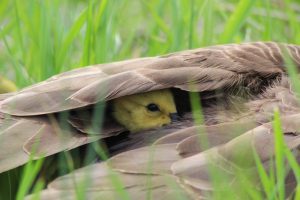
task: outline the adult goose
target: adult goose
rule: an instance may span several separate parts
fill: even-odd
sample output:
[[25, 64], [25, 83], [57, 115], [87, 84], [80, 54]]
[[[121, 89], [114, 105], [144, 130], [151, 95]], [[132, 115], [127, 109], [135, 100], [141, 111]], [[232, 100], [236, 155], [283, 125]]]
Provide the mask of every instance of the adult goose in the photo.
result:
[[[156, 197], [170, 198], [178, 192], [188, 198], [204, 197], [213, 188], [208, 170], [212, 164], [232, 176], [230, 184], [234, 184], [236, 177], [232, 175], [234, 170], [242, 168], [255, 174], [256, 170], [253, 154], [253, 147], [267, 170], [274, 153], [274, 141], [272, 119], [274, 110], [278, 109], [282, 119], [283, 140], [289, 149], [296, 151], [300, 141], [298, 134], [299, 105], [287, 75], [286, 59], [298, 68], [300, 64], [299, 46], [266, 42], [222, 45], [184, 51], [157, 57], [142, 58], [92, 66], [63, 73], [13, 94], [7, 94], [1, 97], [0, 158], [0, 173], [28, 162], [30, 157], [38, 158], [47, 156], [105, 138], [113, 138], [113, 142], [107, 139], [109, 153], [114, 156], [110, 159], [109, 166], [120, 175], [125, 189], [134, 198], [139, 199], [149, 191]], [[102, 195], [113, 198], [115, 188], [106, 182], [109, 175], [106, 162], [93, 165], [56, 180], [42, 193], [42, 197], [49, 198], [59, 197], [67, 191], [68, 198], [74, 198], [76, 185], [72, 179], [73, 175], [83, 178], [86, 171], [91, 173], [92, 179], [86, 188], [91, 196]], [[157, 110], [149, 100], [162, 99], [166, 122], [153, 124], [151, 120], [146, 120], [142, 128], [135, 129], [115, 114], [118, 106], [128, 98], [133, 100], [147, 95], [152, 97], [142, 101], [148, 104], [143, 106], [150, 110]], [[202, 105], [203, 120], [201, 125], [193, 120], [197, 113], [198, 103]], [[290, 173], [287, 190], [294, 187], [295, 181]], [[155, 145], [150, 147], [155, 150], [149, 158], [149, 148], [144, 146], [151, 145], [155, 140]], [[154, 184], [149, 187], [144, 180], [150, 177]], [[175, 187], [167, 187], [170, 180], [174, 183]], [[167, 174], [169, 181], [162, 181]], [[149, 171], [149, 159], [153, 163]], [[135, 107], [128, 111], [128, 117]], [[174, 112], [180, 116], [174, 118]], [[241, 160], [240, 156], [248, 159]]]

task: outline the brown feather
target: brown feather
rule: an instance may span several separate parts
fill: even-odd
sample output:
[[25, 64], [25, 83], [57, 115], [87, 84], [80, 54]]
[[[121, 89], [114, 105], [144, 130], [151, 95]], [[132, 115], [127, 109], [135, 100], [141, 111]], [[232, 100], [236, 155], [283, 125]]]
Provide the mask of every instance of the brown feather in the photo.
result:
[[[282, 75], [285, 71], [280, 48], [287, 48], [293, 60], [299, 59], [295, 51], [298, 51], [299, 47], [294, 45], [287, 46], [283, 44], [269, 43], [247, 43], [239, 45], [228, 45], [211, 47], [180, 52], [160, 57], [145, 58], [92, 66], [88, 68], [76, 70], [58, 75], [43, 82], [20, 91], [15, 95], [3, 101], [1, 105], [1, 111], [7, 113], [20, 116], [37, 115], [62, 111], [87, 106], [104, 100], [108, 100], [131, 94], [172, 87], [179, 88], [185, 90], [191, 90], [190, 85], [192, 82], [195, 86], [193, 91], [200, 91], [230, 88], [234, 91], [236, 87], [246, 87], [250, 90], [259, 91], [266, 86], [263, 82], [267, 80], [271, 82]], [[250, 47], [253, 51], [248, 51]]]
[[[0, 171], [7, 170], [27, 162], [30, 153], [36, 157], [46, 156], [70, 149], [103, 138], [116, 138], [117, 142], [108, 147], [113, 157], [108, 160], [107, 165], [124, 180], [126, 191], [136, 199], [143, 198], [150, 190], [156, 198], [171, 199], [177, 191], [161, 179], [167, 177], [190, 198], [205, 197], [213, 189], [208, 168], [213, 166], [228, 176], [229, 185], [237, 184], [233, 173], [239, 170], [251, 174], [257, 174], [253, 156], [253, 149], [255, 149], [265, 168], [271, 165], [270, 161], [274, 154], [274, 143], [272, 123], [273, 112], [276, 107], [281, 112], [285, 143], [288, 148], [295, 152], [300, 143], [299, 134], [299, 102], [290, 85], [284, 63], [283, 52], [287, 51], [298, 68], [300, 67], [299, 46], [273, 43], [256, 42], [252, 43], [223, 45], [184, 51], [162, 56], [136, 59], [92, 66], [59, 74], [43, 82], [24, 89], [14, 94], [0, 97], [0, 111], [6, 114], [1, 114], [0, 141], [8, 142], [0, 148], [8, 148], [9, 155], [0, 154]], [[91, 114], [86, 118], [72, 113], [88, 111], [96, 106], [120, 97], [165, 88], [173, 88], [176, 102], [182, 102], [178, 109], [184, 115], [180, 122], [164, 127], [134, 134], [122, 133], [123, 127], [115, 126], [105, 111], [107, 121], [100, 119], [98, 125], [104, 121], [102, 131], [95, 131], [96, 135], [89, 135], [93, 122]], [[72, 175], [84, 179], [82, 174], [91, 170], [92, 182], [85, 188], [93, 198], [99, 195], [109, 198], [116, 198], [115, 191], [108, 182], [106, 164], [100, 164], [96, 164], [54, 181], [42, 194], [44, 199], [57, 198], [62, 195], [72, 199], [76, 197]], [[192, 117], [188, 94], [184, 91], [200, 92], [204, 116], [204, 125], [195, 127]], [[208, 146], [203, 145], [199, 138], [208, 133]], [[154, 187], [149, 187], [144, 184], [145, 177], [154, 182]], [[57, 123], [66, 112], [68, 116], [63, 122]], [[239, 159], [240, 156], [247, 157], [247, 162]], [[288, 185], [294, 185], [292, 176]], [[71, 124], [65, 128], [61, 123]], [[107, 191], [101, 190], [98, 186], [108, 189]], [[124, 138], [119, 140], [119, 136]]]

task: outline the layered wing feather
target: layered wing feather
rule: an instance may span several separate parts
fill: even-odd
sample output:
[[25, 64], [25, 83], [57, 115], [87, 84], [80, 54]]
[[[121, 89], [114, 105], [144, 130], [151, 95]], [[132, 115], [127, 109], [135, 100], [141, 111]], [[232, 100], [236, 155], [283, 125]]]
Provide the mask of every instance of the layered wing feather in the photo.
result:
[[233, 90], [239, 87], [245, 87], [249, 90], [260, 90], [266, 80], [272, 81], [285, 72], [281, 48], [287, 49], [291, 57], [299, 67], [299, 47], [294, 45], [286, 45], [274, 43], [265, 43], [259, 42], [236, 45], [223, 45], [186, 51], [170, 54], [165, 56], [136, 59], [106, 64], [97, 65], [71, 71], [53, 77], [45, 81], [22, 90], [15, 95], [5, 100], [1, 103], [1, 111], [13, 115], [23, 116], [38, 115], [63, 111], [82, 107], [127, 95], [154, 90], [172, 87], [179, 88], [185, 90], [191, 90], [191, 84], [193, 84], [192, 90], [197, 91], [205, 91], [228, 88]]
[[63, 129], [58, 126], [57, 122], [50, 122], [48, 118], [38, 117], [23, 118], [15, 117], [6, 117], [1, 113], [0, 118], [0, 173], [24, 164], [30, 160], [48, 156], [63, 151], [72, 149], [87, 143], [98, 140], [100, 136], [90, 136], [79, 132], [73, 129]]
[[[177, 138], [181, 135], [182, 140], [175, 142], [172, 138], [171, 143], [157, 144], [153, 146], [145, 147], [125, 152], [113, 157], [106, 163], [98, 163], [73, 172], [57, 179], [50, 184], [47, 189], [41, 192], [41, 199], [51, 199], [54, 192], [56, 198], [61, 199], [68, 197], [71, 199], [76, 199], [76, 190], [79, 190], [88, 195], [92, 192], [101, 195], [109, 195], [110, 199], [117, 199], [121, 197], [117, 196], [113, 196], [120, 190], [128, 194], [133, 199], [146, 199], [149, 193], [168, 199], [173, 199], [177, 194], [186, 197], [183, 199], [210, 199], [212, 193], [215, 189], [211, 181], [212, 177], [211, 170], [215, 173], [221, 173], [224, 180], [220, 183], [219, 190], [226, 189], [226, 187], [233, 187], [240, 182], [237, 181], [237, 172], [250, 175], [260, 185], [255, 161], [254, 152], [256, 152], [267, 172], [269, 172], [271, 161], [274, 155], [274, 136], [272, 133], [272, 128], [267, 124], [255, 128], [240, 134], [228, 136], [227, 134], [223, 134], [224, 128], [228, 128], [229, 124], [221, 124], [216, 127], [214, 132], [207, 132], [208, 139], [212, 146], [208, 147], [202, 147], [198, 138], [192, 142], [201, 146], [201, 149], [194, 150], [186, 157], [180, 154], [182, 144], [183, 143], [186, 133], [182, 130], [171, 135]], [[288, 134], [291, 132], [285, 132], [284, 140], [286, 146], [295, 153], [300, 143], [299, 128], [298, 122], [299, 118], [299, 114], [287, 118], [288, 121], [293, 120], [294, 127], [288, 127], [288, 131], [292, 131], [296, 134]], [[289, 172], [289, 177], [286, 181], [286, 191], [290, 194], [296, 186], [295, 176]], [[114, 185], [114, 177], [120, 181], [120, 185]], [[215, 137], [219, 138], [218, 142], [215, 142]], [[233, 123], [231, 128], [237, 124]], [[194, 127], [192, 129], [197, 129], [200, 127]], [[30, 199], [35, 195], [27, 197]], [[149, 184], [145, 187], [145, 182]], [[239, 192], [236, 193], [238, 199]], [[299, 155], [296, 159], [300, 160]], [[283, 130], [285, 126], [283, 122]], [[192, 133], [197, 135], [197, 132]]]

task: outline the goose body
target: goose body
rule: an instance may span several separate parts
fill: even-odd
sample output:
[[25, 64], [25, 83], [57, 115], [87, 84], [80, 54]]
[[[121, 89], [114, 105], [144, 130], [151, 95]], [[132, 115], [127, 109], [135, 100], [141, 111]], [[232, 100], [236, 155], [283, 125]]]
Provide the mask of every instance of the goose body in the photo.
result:
[[[141, 131], [130, 135], [128, 140], [119, 142], [111, 147], [114, 155], [108, 163], [94, 164], [58, 179], [51, 183], [47, 190], [42, 192], [42, 198], [51, 199], [66, 195], [71, 199], [76, 197], [75, 186], [72, 177], [79, 177], [79, 181], [85, 177], [92, 177], [86, 188], [91, 198], [101, 196], [113, 199], [115, 190], [107, 181], [109, 176], [108, 164], [120, 177], [124, 187], [134, 199], [139, 199], [149, 191], [153, 192], [154, 197], [171, 200], [178, 192], [187, 198], [205, 197], [208, 192], [213, 190], [208, 171], [210, 162], [230, 173], [234, 168], [244, 168], [255, 174], [255, 163], [252, 158], [252, 148], [256, 150], [265, 167], [270, 165], [270, 159], [274, 154], [274, 141], [272, 123], [273, 109], [278, 108], [281, 114], [285, 143], [289, 149], [296, 151], [300, 141], [298, 134], [299, 106], [296, 96], [291, 89], [284, 60], [288, 55], [298, 69], [300, 65], [300, 47], [296, 45], [281, 44], [270, 42], [257, 42], [253, 43], [222, 45], [178, 52], [163, 56], [135, 59], [86, 67], [56, 75], [45, 81], [24, 89], [14, 94], [1, 97], [0, 109], [1, 113], [0, 140], [4, 143], [0, 145], [0, 157], [0, 173], [26, 163], [31, 156], [38, 158], [47, 156], [105, 138], [111, 138], [127, 130], [111, 118], [109, 106], [111, 102], [122, 97], [164, 89], [171, 89], [182, 119], [163, 128]], [[200, 94], [204, 117], [204, 124], [200, 125], [194, 123], [189, 104], [189, 92]], [[94, 114], [99, 106], [104, 112], [104, 117], [99, 118], [98, 128], [92, 131]], [[199, 133], [208, 137], [207, 146], [198, 141]], [[151, 188], [144, 183], [149, 173], [154, 184]], [[241, 162], [235, 157], [240, 154], [250, 159], [246, 162]], [[61, 123], [60, 116], [68, 112], [65, 122]], [[153, 161], [152, 169], [148, 171], [149, 160]], [[175, 183], [175, 188], [167, 184], [171, 181]], [[103, 109], [105, 101], [108, 109]], [[288, 185], [295, 183], [294, 178]], [[230, 175], [228, 180], [235, 180]], [[154, 146], [146, 147], [154, 142]], [[243, 151], [236, 150], [242, 147]], [[67, 129], [63, 124], [68, 124]]]

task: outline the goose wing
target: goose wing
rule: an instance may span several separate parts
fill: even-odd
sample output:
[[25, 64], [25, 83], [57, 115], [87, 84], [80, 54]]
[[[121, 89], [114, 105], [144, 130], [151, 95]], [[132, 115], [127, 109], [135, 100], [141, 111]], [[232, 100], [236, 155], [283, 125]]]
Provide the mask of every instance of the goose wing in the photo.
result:
[[299, 50], [300, 46], [258, 42], [255, 43], [224, 45], [185, 51], [175, 53], [164, 56], [144, 58], [91, 66], [67, 72], [54, 76], [47, 80], [24, 89], [20, 91], [16, 94], [2, 101], [0, 111], [11, 115], [24, 116], [39, 115], [58, 112], [87, 106], [102, 101], [110, 100], [116, 98], [127, 95], [172, 87], [179, 88], [183, 90], [208, 91], [222, 89], [229, 89], [233, 91], [238, 88], [246, 88], [250, 91], [259, 91], [265, 86], [278, 78], [285, 72], [281, 48], [287, 49], [296, 65], [300, 64]]

